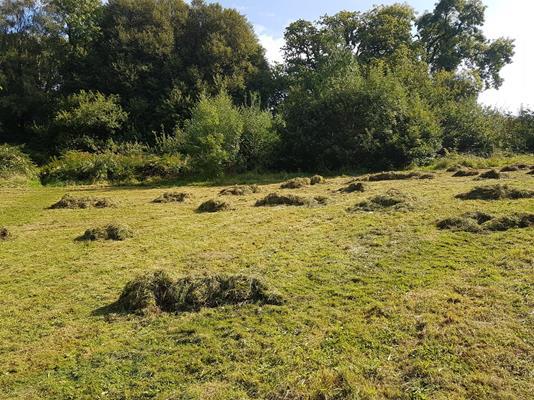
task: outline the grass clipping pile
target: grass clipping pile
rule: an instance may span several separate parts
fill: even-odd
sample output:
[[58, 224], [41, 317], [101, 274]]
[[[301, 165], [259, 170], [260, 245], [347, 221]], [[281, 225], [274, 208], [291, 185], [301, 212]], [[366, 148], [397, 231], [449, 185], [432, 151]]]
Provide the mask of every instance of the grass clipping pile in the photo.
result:
[[0, 227], [0, 241], [6, 241], [10, 239], [11, 235], [9, 230], [5, 227]]
[[166, 192], [161, 195], [152, 202], [155, 203], [163, 203], [161, 204], [170, 203], [182, 203], [192, 198], [192, 196], [190, 193], [176, 192]]
[[383, 172], [362, 177], [358, 180], [364, 181], [375, 182], [382, 181], [399, 180], [418, 179], [423, 180], [430, 179], [434, 179], [435, 175], [431, 173], [411, 172], [395, 172], [392, 171], [388, 172]]
[[164, 271], [159, 271], [152, 274], [141, 276], [128, 283], [123, 290], [116, 304], [119, 309], [128, 312], [143, 313], [159, 311], [174, 313], [197, 311], [203, 308], [214, 308], [229, 305], [258, 304], [280, 305], [284, 302], [280, 295], [269, 290], [265, 284], [256, 278], [240, 275], [219, 275], [195, 277], [185, 277], [173, 280]]
[[216, 199], [212, 199], [207, 201], [203, 203], [197, 208], [197, 212], [200, 213], [214, 213], [223, 211], [227, 211], [232, 209], [232, 205], [231, 204], [221, 200]]
[[512, 229], [521, 229], [534, 227], [534, 214], [530, 214], [522, 213], [496, 218], [492, 215], [480, 212], [475, 212], [473, 213], [466, 213], [459, 217], [448, 218], [437, 223], [437, 228], [444, 230], [461, 231], [473, 233], [480, 233], [501, 231], [506, 231]]
[[123, 241], [129, 238], [133, 237], [133, 233], [129, 227], [125, 225], [113, 224], [109, 224], [109, 225], [102, 227], [93, 228], [86, 230], [84, 234], [76, 239], [79, 241], [93, 241], [102, 240]]
[[281, 184], [280, 188], [283, 189], [297, 189], [311, 185], [311, 180], [308, 178], [304, 178], [298, 177], [300, 178], [295, 178], [285, 182]]
[[226, 188], [220, 191], [219, 195], [224, 196], [241, 196], [248, 195], [260, 192], [260, 188], [256, 185], [237, 185], [239, 186], [235, 186], [227, 188]]
[[386, 210], [403, 211], [411, 210], [413, 207], [412, 198], [395, 189], [391, 189], [385, 194], [375, 196], [357, 204], [347, 211], [353, 212], [362, 211], [369, 212]]
[[456, 198], [463, 200], [496, 200], [513, 199], [511, 200], [530, 198], [534, 198], [534, 191], [530, 190], [523, 190], [511, 187], [507, 185], [492, 185], [490, 186], [484, 186], [476, 187], [469, 192], [457, 195]]
[[112, 200], [108, 198], [85, 197], [77, 198], [70, 195], [66, 194], [56, 203], [51, 206], [50, 205], [50, 209], [84, 209], [93, 207], [96, 208], [105, 208], [116, 207], [117, 204]]
[[271, 193], [264, 198], [257, 201], [255, 204], [256, 207], [263, 207], [286, 206], [306, 206], [310, 207], [327, 204], [329, 200], [326, 196], [317, 196], [313, 198], [307, 198], [295, 195], [290, 194], [286, 195], [281, 195], [277, 193]]

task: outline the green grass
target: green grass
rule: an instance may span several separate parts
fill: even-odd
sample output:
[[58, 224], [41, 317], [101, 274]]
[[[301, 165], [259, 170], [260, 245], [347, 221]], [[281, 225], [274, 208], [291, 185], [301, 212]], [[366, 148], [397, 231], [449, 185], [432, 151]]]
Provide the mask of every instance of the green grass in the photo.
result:
[[[366, 193], [333, 193], [346, 185], [347, 178], [329, 179], [327, 184], [282, 191], [274, 180], [257, 194], [226, 198], [236, 209], [207, 215], [194, 212], [201, 202], [216, 197], [222, 186], [196, 185], [178, 189], [193, 193], [193, 200], [183, 204], [154, 204], [150, 202], [168, 189], [143, 187], [0, 187], [0, 226], [8, 227], [14, 238], [0, 244], [0, 399], [329, 399], [528, 399], [534, 390], [534, 292], [534, 233], [532, 228], [484, 234], [437, 230], [436, 221], [471, 211], [482, 211], [501, 216], [517, 212], [534, 212], [534, 199], [491, 201], [462, 201], [453, 197], [483, 183], [467, 178], [452, 178], [450, 173], [439, 172], [435, 180], [371, 182]], [[176, 315], [165, 313], [144, 316], [108, 313], [106, 307], [116, 301], [126, 283], [138, 275], [162, 269], [174, 277], [212, 273], [258, 276], [285, 298], [284, 306], [229, 306]], [[347, 212], [348, 207], [393, 188], [414, 197], [413, 209], [396, 212]], [[331, 201], [323, 207], [253, 207], [255, 201], [274, 191], [310, 197], [328, 195]], [[48, 210], [64, 193], [109, 197], [120, 202], [116, 209]], [[135, 236], [123, 242], [75, 242], [86, 229], [115, 222], [130, 226]], [[523, 171], [510, 173], [504, 184], [534, 190], [534, 178]]]

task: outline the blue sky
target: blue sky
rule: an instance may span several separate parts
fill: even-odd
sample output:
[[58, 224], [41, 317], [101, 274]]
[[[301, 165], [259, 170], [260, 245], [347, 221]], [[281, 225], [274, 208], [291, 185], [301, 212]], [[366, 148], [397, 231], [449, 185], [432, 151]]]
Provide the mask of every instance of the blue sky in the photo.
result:
[[[513, 65], [506, 67], [503, 71], [505, 82], [503, 86], [499, 91], [491, 90], [482, 94], [481, 99], [482, 103], [517, 112], [521, 105], [534, 107], [534, 47], [531, 43], [534, 39], [534, 24], [531, 19], [534, 14], [534, 0], [484, 0], [487, 7], [485, 31], [488, 37], [493, 38], [503, 36], [516, 39], [516, 54]], [[299, 18], [314, 20], [325, 14], [333, 14], [341, 10], [355, 10], [364, 11], [376, 4], [390, 4], [404, 1], [386, 0], [216, 0], [223, 5], [236, 9], [246, 16], [253, 25], [260, 40], [267, 51], [267, 55], [270, 60], [280, 60], [280, 48], [283, 44], [283, 35], [285, 27], [291, 22]], [[433, 9], [435, 0], [407, 0], [406, 2], [420, 12]]]

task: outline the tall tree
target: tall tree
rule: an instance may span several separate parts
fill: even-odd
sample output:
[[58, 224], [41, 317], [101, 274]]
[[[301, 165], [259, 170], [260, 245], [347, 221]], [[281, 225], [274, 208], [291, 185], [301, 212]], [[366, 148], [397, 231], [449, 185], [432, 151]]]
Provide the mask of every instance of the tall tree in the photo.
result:
[[486, 9], [481, 0], [440, 0], [433, 11], [425, 13], [416, 22], [420, 42], [425, 48], [426, 59], [433, 71], [456, 71], [460, 68], [466, 68], [476, 71], [484, 83], [486, 88], [499, 88], [503, 82], [500, 72], [503, 67], [511, 62], [514, 52], [513, 40], [502, 38], [492, 41], [487, 39], [482, 31]]

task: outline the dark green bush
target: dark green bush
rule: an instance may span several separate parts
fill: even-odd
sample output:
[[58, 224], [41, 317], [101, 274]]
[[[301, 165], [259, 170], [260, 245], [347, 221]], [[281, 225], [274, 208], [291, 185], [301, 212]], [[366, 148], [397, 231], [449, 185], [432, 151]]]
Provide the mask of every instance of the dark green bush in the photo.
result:
[[437, 119], [428, 106], [421, 98], [409, 92], [403, 84], [392, 74], [388, 74], [380, 68], [372, 68], [369, 73], [364, 75], [353, 67], [325, 79], [317, 78], [309, 83], [291, 89], [283, 107], [286, 126], [283, 132], [284, 159], [289, 168], [309, 169], [311, 167], [326, 170], [336, 170], [366, 167], [375, 169], [405, 166], [413, 162], [421, 162], [433, 156], [439, 147], [440, 129]]

